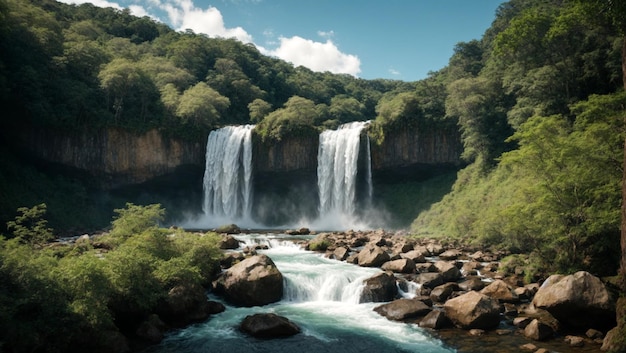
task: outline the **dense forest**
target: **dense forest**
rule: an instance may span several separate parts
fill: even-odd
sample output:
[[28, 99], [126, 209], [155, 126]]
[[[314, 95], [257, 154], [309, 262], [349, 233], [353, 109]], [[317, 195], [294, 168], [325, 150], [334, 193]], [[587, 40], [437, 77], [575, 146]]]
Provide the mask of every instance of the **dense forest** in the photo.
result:
[[[128, 10], [67, 5], [48, 0], [0, 0], [0, 103], [4, 109], [0, 122], [0, 154], [4, 163], [0, 175], [0, 220], [11, 220], [0, 243], [0, 341], [9, 339], [16, 343], [8, 351], [67, 351], [70, 344], [83, 344], [79, 332], [115, 331], [115, 306], [126, 300], [142, 309], [154, 305], [160, 298], [141, 294], [127, 272], [121, 273], [109, 262], [89, 261], [90, 246], [63, 253], [39, 250], [52, 233], [44, 221], [46, 205], [52, 225], [63, 225], [63, 218], [72, 217], [97, 224], [89, 215], [94, 206], [86, 184], [44, 172], [24, 162], [12, 144], [13, 133], [34, 126], [67, 131], [115, 127], [139, 133], [153, 128], [182, 139], [202, 139], [211, 129], [230, 124], [255, 123], [262, 138], [280, 140], [283, 136], [315, 133], [348, 121], [373, 120], [368, 132], [375, 142], [385, 138], [385, 132], [395, 129], [417, 130], [424, 126], [459, 126], [467, 166], [459, 172], [451, 192], [416, 218], [410, 231], [417, 236], [443, 237], [477, 245], [498, 247], [513, 254], [507, 261], [526, 267], [528, 277], [556, 271], [564, 273], [584, 269], [600, 275], [615, 275], [619, 261], [621, 186], [623, 172], [626, 107], [622, 66], [626, 11], [622, 2], [543, 0], [511, 0], [500, 5], [491, 26], [480, 39], [457, 44], [447, 66], [420, 81], [365, 80], [346, 75], [314, 72], [261, 54], [254, 46], [223, 38], [212, 38], [191, 32], [177, 32], [149, 18], [133, 17]], [[159, 240], [164, 233], [152, 223], [162, 217], [162, 209], [129, 207], [116, 210], [120, 219], [142, 220], [136, 230], [120, 222], [112, 224], [111, 259], [134, 263], [159, 296], [180, 277], [188, 276], [199, 286], [211, 265], [199, 261], [195, 253], [215, 254], [210, 243], [191, 244], [185, 251], [179, 245]], [[135, 231], [142, 234], [143, 246], [128, 236]], [[54, 324], [62, 318], [68, 327]], [[18, 318], [21, 325], [7, 327]]]

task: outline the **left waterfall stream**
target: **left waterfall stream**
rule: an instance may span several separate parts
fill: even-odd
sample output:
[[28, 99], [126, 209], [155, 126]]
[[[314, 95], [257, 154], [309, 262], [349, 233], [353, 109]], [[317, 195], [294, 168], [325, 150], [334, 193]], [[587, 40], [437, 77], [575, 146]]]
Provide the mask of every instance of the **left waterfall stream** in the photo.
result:
[[[429, 353], [454, 351], [416, 325], [390, 321], [372, 310], [381, 303], [358, 303], [363, 281], [381, 270], [373, 268], [365, 268], [342, 262], [325, 258], [320, 254], [303, 250], [287, 236], [279, 234], [252, 234], [236, 236], [242, 242], [242, 246], [265, 245], [269, 249], [258, 251], [271, 257], [284, 277], [284, 298], [280, 302], [260, 307], [235, 307], [225, 303], [226, 311], [211, 317], [205, 322], [172, 332], [159, 345], [148, 348], [145, 353], [186, 352], [226, 352], [230, 353], [245, 352], [356, 352], [414, 352]], [[287, 317], [302, 329], [301, 333], [288, 338], [262, 340], [250, 337], [239, 331], [239, 324], [248, 315], [269, 312]], [[212, 300], [223, 301], [209, 294]]]

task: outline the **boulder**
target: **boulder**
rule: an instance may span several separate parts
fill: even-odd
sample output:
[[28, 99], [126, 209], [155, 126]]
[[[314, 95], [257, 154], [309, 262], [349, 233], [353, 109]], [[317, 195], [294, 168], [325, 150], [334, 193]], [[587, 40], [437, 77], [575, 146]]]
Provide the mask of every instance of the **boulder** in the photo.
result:
[[215, 229], [216, 232], [219, 233], [235, 234], [239, 234], [241, 233], [241, 229], [235, 224], [226, 224], [228, 225], [223, 225]]
[[410, 259], [401, 259], [390, 261], [384, 263], [381, 268], [386, 271], [391, 271], [397, 273], [415, 273], [415, 263]]
[[443, 253], [439, 254], [439, 258], [443, 260], [455, 260], [459, 258], [462, 254], [459, 250], [453, 249], [445, 251]]
[[447, 283], [433, 288], [429, 297], [434, 302], [442, 303], [446, 301], [452, 294], [456, 290], [458, 290], [458, 287], [456, 283]]
[[364, 287], [361, 293], [359, 303], [372, 302], [385, 302], [392, 301], [397, 296], [398, 292], [395, 276], [390, 272], [382, 272], [364, 280]]
[[509, 285], [502, 280], [496, 280], [480, 291], [480, 292], [501, 302], [508, 303], [515, 303], [519, 302], [519, 297], [512, 289]]
[[359, 253], [358, 258], [358, 262], [359, 266], [366, 267], [380, 267], [384, 263], [390, 260], [389, 254], [380, 247], [376, 245], [370, 243], [362, 249]]
[[485, 283], [478, 277], [473, 276], [469, 277], [466, 277], [466, 280], [459, 283], [458, 284], [459, 289], [465, 291], [478, 291], [482, 290], [485, 286]]
[[411, 250], [409, 251], [400, 255], [403, 258], [412, 260], [415, 263], [423, 263], [426, 261], [424, 255], [419, 251], [415, 250]]
[[292, 336], [300, 332], [300, 328], [290, 320], [284, 317], [271, 313], [262, 313], [246, 316], [240, 325], [240, 330], [254, 337], [267, 339], [270, 338], [275, 338]]
[[441, 329], [447, 327], [452, 324], [443, 311], [439, 310], [432, 310], [419, 322], [419, 326], [424, 328], [437, 329]]
[[444, 252], [444, 249], [442, 245], [435, 243], [430, 243], [426, 245], [426, 248], [431, 256], [436, 256]]
[[420, 300], [402, 298], [403, 299], [398, 299], [386, 304], [375, 307], [373, 310], [383, 316], [391, 320], [399, 321], [415, 317], [423, 316], [430, 312], [433, 309]]
[[422, 285], [422, 287], [431, 288], [431, 289], [436, 287], [444, 283], [444, 281], [443, 276], [439, 273], [422, 273], [418, 275], [417, 274], [415, 281], [416, 282]]
[[442, 261], [438, 261], [434, 264], [442, 275], [445, 282], [455, 282], [463, 276], [460, 271], [453, 262]]
[[449, 300], [444, 304], [444, 308], [446, 315], [455, 325], [465, 329], [479, 328], [480, 329], [490, 329], [498, 326], [500, 319], [500, 306], [498, 301], [485, 295], [472, 291]]
[[546, 339], [550, 338], [554, 335], [554, 331], [551, 326], [540, 321], [534, 318], [524, 329], [524, 335], [528, 338], [538, 341], [546, 340]]
[[219, 244], [219, 248], [224, 250], [225, 249], [235, 249], [239, 248], [239, 240], [230, 235], [224, 235], [220, 241]]
[[545, 309], [564, 325], [579, 328], [609, 328], [615, 326], [615, 303], [612, 297], [600, 279], [583, 270], [572, 275], [566, 276], [553, 275], [549, 277], [534, 296], [532, 303], [538, 308]]
[[267, 256], [262, 254], [250, 257], [236, 264], [222, 274], [220, 278], [213, 283], [214, 290], [218, 293], [222, 293], [227, 300], [237, 305], [246, 306], [258, 306], [276, 302], [282, 299], [283, 295], [283, 277], [273, 261]]
[[341, 261], [343, 261], [347, 259], [349, 255], [350, 251], [347, 247], [339, 246], [341, 247], [338, 247], [334, 250], [332, 255], [334, 259]]

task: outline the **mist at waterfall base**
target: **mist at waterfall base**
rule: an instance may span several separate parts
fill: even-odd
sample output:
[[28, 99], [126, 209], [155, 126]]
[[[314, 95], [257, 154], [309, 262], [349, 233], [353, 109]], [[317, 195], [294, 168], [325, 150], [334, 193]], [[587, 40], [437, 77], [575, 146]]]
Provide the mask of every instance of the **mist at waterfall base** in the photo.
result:
[[[238, 240], [243, 241], [242, 247], [262, 244], [268, 246], [268, 250], [258, 251], [269, 256], [284, 276], [284, 298], [280, 302], [260, 307], [235, 307], [227, 304], [224, 312], [210, 317], [207, 321], [170, 333], [161, 344], [148, 349], [146, 353], [193, 352], [226, 352], [230, 353], [247, 352], [306, 352], [348, 352], [361, 353], [396, 352], [447, 353], [455, 352], [414, 324], [390, 321], [372, 310], [381, 303], [358, 303], [363, 281], [381, 270], [374, 268], [365, 268], [326, 258], [319, 254], [303, 250], [291, 241], [283, 241], [279, 235], [237, 235]], [[256, 339], [239, 332], [239, 325], [244, 318], [255, 313], [274, 313], [288, 318], [301, 328], [301, 333], [291, 337], [269, 340]], [[212, 300], [222, 300], [212, 296]], [[412, 295], [403, 293], [407, 298]]]
[[326, 130], [320, 134], [318, 155], [317, 184], [295, 184], [291, 181], [285, 183], [285, 190], [269, 195], [263, 187], [254, 188], [251, 135], [255, 125], [230, 126], [210, 132], [207, 143], [206, 166], [203, 184], [204, 200], [202, 214], [188, 219], [180, 225], [186, 228], [209, 229], [233, 223], [243, 228], [256, 229], [278, 229], [306, 227], [317, 230], [335, 230], [384, 228], [389, 217], [382, 207], [376, 207], [372, 200], [373, 191], [369, 137], [362, 133], [369, 122], [352, 122], [341, 126], [336, 130]]

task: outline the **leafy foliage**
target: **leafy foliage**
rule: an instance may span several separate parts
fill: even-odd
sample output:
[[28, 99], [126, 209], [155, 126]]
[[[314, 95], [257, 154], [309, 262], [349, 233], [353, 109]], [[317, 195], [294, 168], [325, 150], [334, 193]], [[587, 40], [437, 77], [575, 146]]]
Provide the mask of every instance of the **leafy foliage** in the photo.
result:
[[[171, 231], [157, 228], [157, 221], [165, 212], [158, 205], [140, 206], [129, 204], [124, 210], [117, 210], [119, 217], [114, 221], [112, 233], [92, 240], [81, 240], [63, 249], [46, 247], [35, 249], [22, 242], [21, 238], [33, 239], [39, 230], [24, 228], [22, 236], [7, 240], [0, 237], [0, 340], [5, 351], [18, 352], [42, 350], [52, 352], [93, 351], [106, 342], [106, 332], [117, 331], [133, 335], [135, 328], [132, 323], [135, 317], [145, 317], [156, 310], [159, 300], [163, 299], [171, 288], [177, 285], [199, 286], [208, 285], [215, 274], [220, 253], [217, 234], [192, 234], [181, 230]], [[106, 252], [96, 248], [97, 244], [115, 244]], [[35, 207], [24, 214], [39, 213], [42, 207]]]

